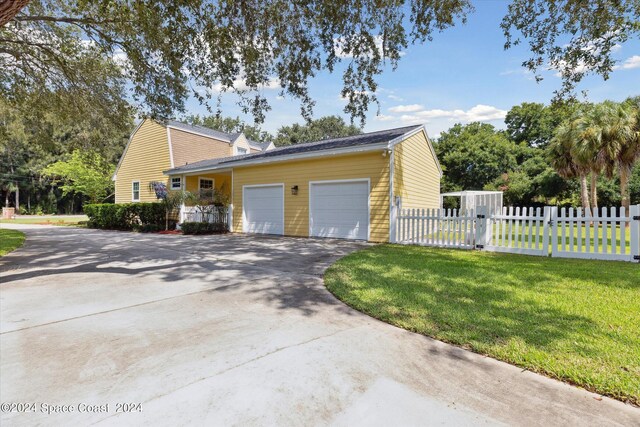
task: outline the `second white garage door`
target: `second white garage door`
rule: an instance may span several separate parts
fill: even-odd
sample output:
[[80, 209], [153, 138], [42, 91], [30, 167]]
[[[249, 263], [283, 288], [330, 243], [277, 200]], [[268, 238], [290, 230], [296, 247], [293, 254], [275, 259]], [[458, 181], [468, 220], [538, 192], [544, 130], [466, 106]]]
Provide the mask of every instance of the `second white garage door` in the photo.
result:
[[367, 240], [369, 227], [369, 180], [358, 180], [356, 181], [314, 182], [310, 182], [310, 236]]
[[273, 185], [253, 186], [243, 186], [243, 231], [250, 233], [275, 234], [280, 235], [284, 235], [284, 188], [282, 184], [277, 184]]

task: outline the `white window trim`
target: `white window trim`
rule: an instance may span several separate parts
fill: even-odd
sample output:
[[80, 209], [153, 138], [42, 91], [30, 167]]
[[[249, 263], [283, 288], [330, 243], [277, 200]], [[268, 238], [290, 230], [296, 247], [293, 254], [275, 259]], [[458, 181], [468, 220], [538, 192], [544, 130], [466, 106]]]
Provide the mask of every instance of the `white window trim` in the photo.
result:
[[205, 180], [210, 181], [212, 182], [212, 186], [211, 190], [215, 190], [215, 180], [214, 178], [202, 177], [199, 176], [198, 179], [198, 191], [200, 191], [202, 190], [201, 185], [201, 181]]
[[[170, 178], [170, 189], [173, 190], [178, 190], [182, 189], [182, 178], [179, 176], [174, 176]], [[176, 187], [175, 188], [173, 180], [175, 179], [179, 180], [179, 185]]]
[[[131, 192], [132, 202], [138, 202], [140, 201], [141, 191], [140, 182], [139, 180], [136, 180], [132, 181], [131, 189], [132, 193]], [[137, 183], [138, 185], [138, 198], [136, 199], [134, 195], [135, 193], [134, 188], [134, 184]]]
[[[249, 154], [249, 150], [248, 149], [244, 147], [240, 147], [236, 146], [235, 149], [235, 153], [236, 155], [240, 155]], [[242, 153], [240, 153], [240, 150], [244, 150], [244, 152]]]
[[308, 237], [312, 237], [312, 208], [313, 210], [312, 201], [312, 186], [315, 184], [348, 183], [351, 182], [366, 182], [368, 187], [367, 207], [368, 211], [367, 241], [370, 241], [371, 223], [371, 178], [355, 178], [353, 179], [323, 180], [309, 181], [308, 196], [309, 222]]
[[285, 187], [284, 183], [271, 183], [269, 184], [243, 185], [242, 190], [242, 232], [247, 233], [248, 225], [245, 208], [246, 208], [245, 198], [245, 191], [247, 188], [270, 187], [281, 187], [282, 191], [282, 217], [283, 231], [282, 236], [286, 235], [285, 232], [286, 225], [285, 220], [285, 195], [284, 193]]

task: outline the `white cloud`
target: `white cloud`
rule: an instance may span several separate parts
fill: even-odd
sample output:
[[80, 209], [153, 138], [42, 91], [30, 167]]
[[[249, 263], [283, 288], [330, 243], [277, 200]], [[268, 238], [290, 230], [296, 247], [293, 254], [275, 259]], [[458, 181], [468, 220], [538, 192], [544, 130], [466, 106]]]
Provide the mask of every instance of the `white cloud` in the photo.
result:
[[384, 115], [378, 116], [378, 120], [385, 121], [397, 120], [401, 122], [410, 124], [415, 123], [424, 123], [436, 119], [442, 119], [466, 123], [478, 121], [485, 122], [504, 119], [508, 111], [492, 106], [479, 104], [467, 110], [458, 109], [454, 110], [432, 109], [428, 110], [419, 108], [413, 108], [419, 104], [412, 104], [414, 105], [391, 107], [388, 111], [410, 113], [412, 114], [403, 114], [399, 116], [394, 116]]
[[400, 102], [404, 100], [404, 99], [398, 96], [393, 94], [389, 94], [388, 97], [389, 99]]
[[511, 69], [503, 71], [499, 73], [500, 76], [519, 75], [523, 76], [528, 80], [535, 80], [535, 77], [532, 71], [528, 69], [524, 68], [519, 68], [517, 69]]
[[[273, 90], [281, 88], [278, 78], [273, 78], [269, 78], [267, 82], [258, 86], [258, 90]], [[233, 88], [239, 91], [252, 90], [246, 83], [245, 78], [236, 78], [233, 82]], [[213, 92], [222, 92], [223, 88], [221, 83], [217, 83], [211, 88]]]
[[640, 68], [640, 55], [633, 55], [625, 60], [622, 64], [615, 66], [614, 69], [631, 69]]
[[391, 112], [398, 113], [409, 112], [413, 112], [423, 110], [424, 108], [422, 105], [418, 104], [411, 104], [409, 105], [400, 105], [389, 108], [390, 113]]

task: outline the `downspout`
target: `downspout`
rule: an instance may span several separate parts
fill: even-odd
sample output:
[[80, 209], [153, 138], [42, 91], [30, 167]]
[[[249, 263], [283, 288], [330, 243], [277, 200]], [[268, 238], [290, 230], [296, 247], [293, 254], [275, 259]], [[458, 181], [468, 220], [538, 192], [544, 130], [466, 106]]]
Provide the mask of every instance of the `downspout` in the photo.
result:
[[396, 238], [397, 234], [396, 230], [397, 222], [397, 207], [394, 200], [394, 156], [395, 150], [393, 146], [389, 149], [390, 154], [389, 155], [389, 204], [389, 243], [396, 243]]

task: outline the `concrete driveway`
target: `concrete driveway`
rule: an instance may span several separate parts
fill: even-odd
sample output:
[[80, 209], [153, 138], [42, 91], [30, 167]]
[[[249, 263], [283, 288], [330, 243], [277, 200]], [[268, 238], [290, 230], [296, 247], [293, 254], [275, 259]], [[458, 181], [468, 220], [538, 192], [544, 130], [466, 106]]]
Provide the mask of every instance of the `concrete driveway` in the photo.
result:
[[[337, 258], [363, 246], [352, 242], [234, 235], [198, 237], [153, 235], [35, 226], [25, 227], [28, 237], [25, 247], [0, 259], [1, 366], [0, 400], [4, 403], [35, 403], [30, 413], [2, 412], [2, 425], [129, 424], [168, 425], [200, 424], [223, 425], [495, 425], [640, 425], [640, 410], [520, 369], [371, 319], [336, 300], [322, 285], [321, 272]], [[47, 414], [46, 410], [73, 411]]]

